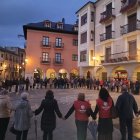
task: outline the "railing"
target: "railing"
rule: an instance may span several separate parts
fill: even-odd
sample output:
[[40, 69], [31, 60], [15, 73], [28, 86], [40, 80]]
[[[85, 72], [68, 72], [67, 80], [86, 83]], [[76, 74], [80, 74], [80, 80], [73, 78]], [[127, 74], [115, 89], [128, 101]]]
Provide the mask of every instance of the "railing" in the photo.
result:
[[111, 18], [111, 17], [115, 17], [115, 8], [110, 9], [112, 10], [107, 10], [102, 13], [101, 12], [101, 17], [100, 22], [103, 22]]
[[52, 43], [51, 42], [47, 42], [41, 41], [41, 47], [46, 48], [50, 48]]
[[140, 30], [140, 20], [137, 20], [137, 22], [135, 22], [132, 24], [133, 23], [125, 25], [120, 27], [121, 29], [121, 34], [123, 35], [124, 34], [128, 34], [126, 33], [132, 32], [138, 30]]
[[138, 49], [136, 54], [131, 54], [129, 51], [117, 53], [112, 54], [109, 56], [101, 56], [101, 63], [112, 63], [123, 62], [128, 61], [126, 62], [131, 61], [140, 61], [140, 52]]
[[58, 65], [62, 65], [64, 63], [64, 59], [53, 59], [54, 64]]
[[115, 37], [115, 31], [111, 31], [110, 33], [106, 33], [100, 34], [100, 42], [110, 39], [114, 39]]
[[62, 49], [64, 48], [64, 43], [61, 43], [55, 42], [54, 45], [55, 48]]
[[122, 3], [121, 10], [119, 11], [124, 12], [130, 9], [135, 5], [136, 5], [136, 4], [138, 0], [126, 0], [124, 1], [122, 0]]
[[51, 62], [51, 58], [43, 58], [41, 57], [40, 59], [42, 64], [50, 64]]

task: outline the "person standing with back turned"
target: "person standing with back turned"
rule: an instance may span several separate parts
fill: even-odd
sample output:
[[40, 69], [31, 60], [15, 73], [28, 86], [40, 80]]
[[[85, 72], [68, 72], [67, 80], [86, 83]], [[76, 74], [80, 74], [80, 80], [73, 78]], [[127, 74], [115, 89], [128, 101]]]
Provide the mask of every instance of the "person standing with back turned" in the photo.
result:
[[61, 118], [62, 118], [62, 115], [59, 109], [59, 107], [57, 103], [57, 101], [58, 100], [54, 99], [53, 91], [52, 90], [48, 90], [46, 93], [45, 99], [43, 99], [39, 108], [35, 110], [35, 115], [37, 115], [41, 113], [43, 111], [41, 119], [41, 129], [43, 132], [43, 140], [53, 140], [53, 131], [56, 127], [56, 113], [58, 117]]
[[127, 127], [128, 136], [128, 140], [132, 140], [133, 138], [132, 139], [133, 134], [132, 127], [133, 116], [134, 118], [133, 113], [134, 112], [137, 117], [138, 115], [138, 107], [134, 97], [130, 94], [129, 95], [127, 87], [128, 86], [124, 85], [122, 87], [122, 95], [119, 96], [116, 103], [116, 107], [118, 111], [119, 117], [120, 126], [120, 130], [122, 138], [121, 140], [126, 140], [126, 129]]

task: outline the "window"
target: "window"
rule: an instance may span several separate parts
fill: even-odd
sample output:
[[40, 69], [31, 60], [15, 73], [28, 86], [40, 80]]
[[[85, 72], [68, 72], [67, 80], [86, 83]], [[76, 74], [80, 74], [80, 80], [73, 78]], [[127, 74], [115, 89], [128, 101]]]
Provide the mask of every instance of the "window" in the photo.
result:
[[74, 26], [74, 31], [78, 31], [78, 26]]
[[81, 51], [80, 54], [80, 62], [86, 61], [87, 51], [85, 50], [86, 51]]
[[62, 45], [62, 38], [56, 38], [55, 46], [58, 47], [60, 47], [61, 49]]
[[108, 62], [110, 61], [111, 57], [111, 47], [107, 48], [105, 50], [105, 61]]
[[82, 26], [87, 23], [87, 13], [85, 14], [81, 17], [81, 26]]
[[73, 39], [73, 46], [78, 46], [78, 40], [77, 39]]
[[94, 39], [94, 33], [95, 32], [91, 31], [91, 38], [90, 36], [92, 42]]
[[49, 46], [49, 37], [45, 37], [44, 35], [43, 40], [43, 46]]
[[49, 54], [47, 52], [43, 52], [42, 55], [42, 61], [49, 61]]
[[72, 54], [72, 61], [77, 61], [78, 59], [78, 55], [76, 54]]
[[61, 63], [61, 53], [56, 53], [55, 56], [55, 62], [57, 63]]
[[85, 32], [81, 34], [81, 44], [88, 42], [87, 41], [87, 32]]
[[5, 55], [1, 54], [1, 58], [3, 58], [3, 56]]
[[94, 12], [91, 12], [91, 22], [95, 21], [94, 20]]
[[57, 25], [57, 29], [63, 29], [63, 24], [62, 23], [58, 23]]
[[50, 28], [51, 28], [51, 22], [50, 21], [46, 21], [44, 25], [45, 27]]
[[128, 47], [129, 51], [129, 59], [132, 60], [136, 60], [137, 56], [137, 41], [135, 40], [130, 41], [128, 43], [128, 45], [129, 49]]

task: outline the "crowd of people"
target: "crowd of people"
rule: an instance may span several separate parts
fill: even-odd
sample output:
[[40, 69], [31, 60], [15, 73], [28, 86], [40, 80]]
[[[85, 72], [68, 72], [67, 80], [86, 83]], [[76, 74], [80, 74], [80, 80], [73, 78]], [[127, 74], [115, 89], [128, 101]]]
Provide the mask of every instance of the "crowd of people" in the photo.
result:
[[[41, 118], [41, 129], [43, 132], [43, 140], [53, 140], [53, 132], [56, 127], [56, 116], [64, 120], [68, 119], [73, 112], [75, 112], [75, 122], [77, 130], [77, 140], [86, 140], [88, 123], [90, 115], [94, 121], [98, 118], [98, 140], [114, 140], [112, 135], [113, 131], [113, 124], [111, 110], [113, 106], [117, 109], [120, 125], [120, 129], [122, 140], [132, 140], [133, 135], [132, 124], [134, 113], [137, 118], [140, 113], [137, 103], [135, 99], [132, 94], [129, 94], [128, 89], [128, 85], [124, 83], [121, 87], [122, 94], [118, 98], [115, 105], [112, 98], [110, 95], [107, 87], [103, 85], [100, 87], [98, 99], [96, 101], [96, 105], [94, 109], [91, 108], [89, 101], [86, 101], [84, 93], [79, 93], [77, 99], [70, 108], [66, 114], [67, 115], [62, 115], [57, 101], [54, 97], [54, 93], [51, 89], [47, 90], [45, 98], [41, 102], [40, 106], [35, 110], [31, 110], [31, 106], [28, 97], [29, 94], [25, 91], [21, 93], [21, 98], [16, 105], [13, 107], [7, 94], [7, 90], [0, 86], [0, 140], [4, 140], [6, 132], [9, 122], [12, 110], [14, 113], [14, 122], [13, 124], [16, 131], [16, 140], [27, 140], [27, 137], [30, 126], [30, 121], [33, 114], [37, 115], [43, 112]], [[128, 131], [128, 137], [126, 135]]]
[[137, 80], [135, 81], [130, 80], [126, 79], [113, 79], [113, 78], [109, 80], [101, 80], [89, 77], [78, 77], [67, 79], [69, 78], [60, 78], [62, 77], [56, 78], [47, 78], [42, 79], [38, 77], [35, 78], [31, 77], [29, 78], [28, 76], [25, 80], [23, 77], [11, 80], [10, 81], [7, 77], [3, 82], [3, 87], [11, 92], [11, 89], [15, 88], [14, 89], [15, 92], [22, 92], [24, 89], [25, 88], [27, 92], [30, 89], [36, 89], [43, 88], [48, 89], [46, 88], [64, 89], [73, 88], [75, 89], [80, 88], [84, 88], [98, 90], [104, 87], [109, 91], [116, 92], [121, 92], [121, 89], [122, 85], [126, 85], [128, 88], [129, 92], [130, 92], [133, 94], [139, 94], [140, 88], [140, 81]]

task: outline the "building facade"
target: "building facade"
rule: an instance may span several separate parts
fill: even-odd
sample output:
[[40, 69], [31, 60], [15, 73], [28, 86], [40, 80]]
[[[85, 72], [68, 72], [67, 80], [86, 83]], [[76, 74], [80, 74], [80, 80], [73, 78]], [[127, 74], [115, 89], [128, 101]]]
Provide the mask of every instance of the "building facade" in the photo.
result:
[[[25, 69], [23, 62], [24, 62], [25, 53], [24, 49], [23, 49], [16, 47], [0, 47], [0, 80], [5, 80], [6, 78], [10, 80], [23, 76], [21, 77], [24, 77], [24, 73]], [[15, 50], [16, 48], [18, 51], [17, 53]], [[22, 56], [20, 55], [21, 53], [22, 51]], [[22, 61], [22, 62], [20, 61], [21, 59]]]
[[94, 36], [95, 32], [94, 25], [94, 15], [95, 11], [94, 4], [95, 3], [89, 2], [86, 4], [76, 12], [76, 13], [78, 17], [78, 50], [78, 66], [80, 70], [80, 75], [81, 77], [84, 76], [86, 77], [88, 74], [93, 75], [92, 71], [93, 71], [95, 63], [94, 59], [95, 51], [95, 40]]
[[63, 18], [61, 22], [52, 22], [48, 20], [38, 23], [28, 24], [23, 26], [24, 34], [26, 41], [26, 58], [28, 61], [26, 64], [26, 77], [38, 77], [43, 78], [47, 77], [48, 78], [63, 77], [67, 77], [68, 78], [75, 75], [79, 75], [79, 71], [77, 67], [78, 51], [78, 29], [77, 24], [73, 25], [69, 24], [65, 24], [65, 20]]
[[93, 29], [95, 29], [95, 39], [94, 43], [95, 49], [95, 55], [94, 57], [95, 63], [94, 67], [91, 72], [93, 77], [101, 79], [115, 79], [125, 79], [140, 80], [140, 1], [138, 0], [125, 0], [121, 1], [121, 0], [117, 1], [113, 0], [99, 0], [94, 3], [93, 4], [95, 8], [94, 16], [94, 25]]

